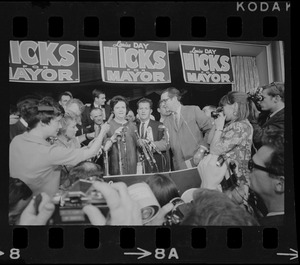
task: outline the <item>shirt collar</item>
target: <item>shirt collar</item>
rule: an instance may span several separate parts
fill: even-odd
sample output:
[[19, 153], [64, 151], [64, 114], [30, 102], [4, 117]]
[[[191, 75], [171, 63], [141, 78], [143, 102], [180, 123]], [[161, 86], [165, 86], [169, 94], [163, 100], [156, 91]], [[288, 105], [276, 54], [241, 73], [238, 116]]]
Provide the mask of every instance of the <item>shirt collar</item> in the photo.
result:
[[24, 132], [22, 135], [25, 139], [25, 140], [36, 143], [45, 145], [49, 145], [50, 146], [51, 144], [49, 142], [42, 138], [35, 135], [33, 135], [28, 132]]
[[280, 212], [271, 212], [267, 214], [267, 216], [271, 216], [282, 215], [284, 214], [284, 211]]
[[149, 124], [150, 120], [149, 118], [148, 120], [144, 122], [141, 121], [141, 126], [142, 124], [143, 123], [145, 123], [145, 128], [147, 128]]
[[27, 128], [28, 126], [28, 124], [22, 117], [19, 119], [22, 124]]
[[274, 115], [283, 109], [284, 109], [284, 105], [283, 107], [277, 110], [270, 114], [270, 117], [274, 116]]

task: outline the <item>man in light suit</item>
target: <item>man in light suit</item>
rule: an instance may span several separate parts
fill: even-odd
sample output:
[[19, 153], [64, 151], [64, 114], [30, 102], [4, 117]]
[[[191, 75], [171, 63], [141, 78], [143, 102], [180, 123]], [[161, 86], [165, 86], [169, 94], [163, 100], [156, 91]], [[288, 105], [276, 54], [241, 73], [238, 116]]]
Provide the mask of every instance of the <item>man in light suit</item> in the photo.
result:
[[269, 112], [269, 116], [267, 116], [266, 120], [260, 126], [257, 121], [251, 121], [254, 130], [253, 137], [253, 141], [254, 145], [257, 150], [262, 146], [262, 138], [264, 135], [266, 130], [280, 131], [284, 131], [284, 110], [285, 106], [284, 97], [284, 84], [277, 82], [273, 82], [270, 84], [262, 87], [262, 99], [259, 103], [262, 111]]
[[[150, 119], [151, 116], [153, 104], [151, 99], [143, 98], [138, 101], [137, 106], [138, 107], [137, 112], [139, 116], [139, 121], [137, 124], [138, 132], [141, 138], [141, 139], [145, 139], [151, 142], [157, 149], [152, 148], [153, 155], [158, 167], [158, 170], [154, 167], [152, 171], [150, 164], [145, 160], [145, 173], [160, 172], [165, 172], [169, 170], [169, 158], [165, 152], [167, 145], [167, 143], [165, 139], [163, 130], [159, 130], [159, 125], [163, 125], [161, 122]], [[158, 153], [157, 150], [160, 151], [161, 154]]]
[[208, 147], [207, 140], [208, 134], [212, 127], [212, 123], [210, 118], [206, 116], [204, 112], [197, 106], [185, 106], [180, 103], [181, 96], [179, 90], [173, 87], [170, 87], [163, 91], [161, 95], [161, 101], [165, 102], [167, 110], [171, 111], [173, 115], [167, 116], [164, 121], [164, 125], [168, 128], [170, 141], [170, 145], [173, 155], [174, 170], [184, 169], [188, 168], [188, 164], [191, 163], [191, 160], [198, 149], [202, 146]]

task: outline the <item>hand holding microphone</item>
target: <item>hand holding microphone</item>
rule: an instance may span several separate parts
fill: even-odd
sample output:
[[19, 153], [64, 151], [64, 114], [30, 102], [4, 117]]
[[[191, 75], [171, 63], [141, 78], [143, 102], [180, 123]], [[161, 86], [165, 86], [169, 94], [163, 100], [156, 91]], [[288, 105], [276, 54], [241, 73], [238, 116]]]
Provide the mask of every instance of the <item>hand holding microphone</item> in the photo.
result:
[[166, 140], [168, 146], [169, 144], [170, 138], [168, 128], [164, 125], [159, 125], [158, 128], [159, 130], [163, 130], [166, 136]]

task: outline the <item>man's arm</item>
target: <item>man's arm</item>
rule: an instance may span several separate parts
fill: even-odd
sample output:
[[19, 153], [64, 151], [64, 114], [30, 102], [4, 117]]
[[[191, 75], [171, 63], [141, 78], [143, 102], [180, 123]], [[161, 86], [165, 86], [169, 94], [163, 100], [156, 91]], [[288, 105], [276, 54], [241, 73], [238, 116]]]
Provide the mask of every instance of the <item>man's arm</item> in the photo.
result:
[[204, 136], [205, 147], [206, 145], [207, 147], [208, 137], [209, 133], [212, 128], [212, 122], [210, 118], [211, 117], [206, 116], [204, 112], [197, 106], [195, 106], [195, 112], [196, 122], [199, 128], [202, 132]]

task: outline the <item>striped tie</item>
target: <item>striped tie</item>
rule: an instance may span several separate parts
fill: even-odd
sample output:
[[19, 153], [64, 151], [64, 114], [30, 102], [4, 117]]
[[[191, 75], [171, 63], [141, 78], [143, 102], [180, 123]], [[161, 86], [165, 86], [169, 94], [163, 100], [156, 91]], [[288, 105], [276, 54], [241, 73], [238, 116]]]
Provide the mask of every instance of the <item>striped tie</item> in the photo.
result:
[[145, 124], [146, 123], [142, 122], [141, 129], [141, 134], [140, 135], [142, 139], [146, 138], [144, 137], [145, 131]]

